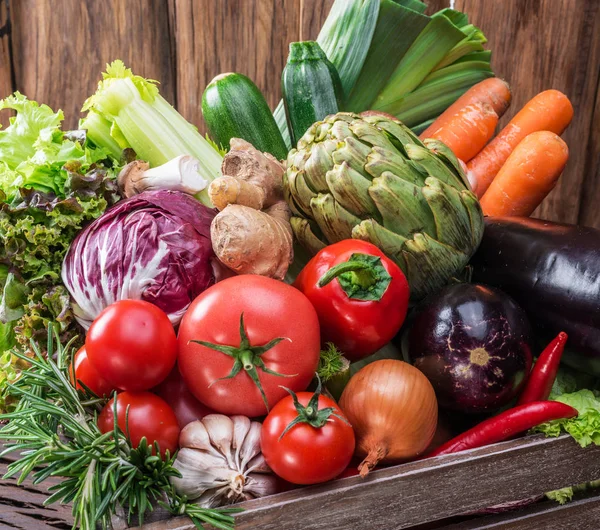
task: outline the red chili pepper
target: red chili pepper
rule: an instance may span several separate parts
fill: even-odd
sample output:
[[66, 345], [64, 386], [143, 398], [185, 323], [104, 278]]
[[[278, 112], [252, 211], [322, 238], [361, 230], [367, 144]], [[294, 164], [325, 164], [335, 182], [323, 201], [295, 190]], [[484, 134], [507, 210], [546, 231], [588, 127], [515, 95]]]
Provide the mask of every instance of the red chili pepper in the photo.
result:
[[465, 450], [476, 448], [503, 441], [548, 421], [565, 418], [577, 417], [578, 411], [571, 406], [555, 401], [537, 401], [514, 407], [486, 420], [444, 444], [424, 457], [426, 458], [459, 452]]
[[539, 356], [530, 374], [525, 387], [520, 396], [518, 401], [518, 405], [524, 404], [536, 401], [542, 401], [548, 399], [559, 368], [559, 366], [568, 336], [565, 332], [560, 332], [556, 338], [552, 340]]
[[327, 246], [316, 254], [303, 269], [293, 284], [309, 298], [317, 312], [321, 328], [322, 343], [333, 342], [349, 360], [355, 361], [374, 353], [393, 338], [403, 323], [407, 312], [409, 297], [409, 286], [402, 270], [379, 249], [370, 243], [359, 240], [349, 239]]

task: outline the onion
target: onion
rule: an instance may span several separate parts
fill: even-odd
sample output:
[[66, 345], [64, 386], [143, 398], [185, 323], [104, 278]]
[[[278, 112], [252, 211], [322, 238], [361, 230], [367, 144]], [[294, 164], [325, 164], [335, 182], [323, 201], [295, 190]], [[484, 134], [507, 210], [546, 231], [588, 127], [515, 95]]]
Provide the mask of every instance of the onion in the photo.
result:
[[360, 475], [364, 477], [379, 463], [391, 463], [411, 459], [424, 452], [431, 442], [436, 431], [438, 406], [433, 387], [423, 373], [411, 365], [402, 361], [387, 359], [373, 362], [363, 368], [353, 376], [342, 394], [339, 405], [354, 428], [356, 439], [356, 455], [364, 459], [359, 466]]

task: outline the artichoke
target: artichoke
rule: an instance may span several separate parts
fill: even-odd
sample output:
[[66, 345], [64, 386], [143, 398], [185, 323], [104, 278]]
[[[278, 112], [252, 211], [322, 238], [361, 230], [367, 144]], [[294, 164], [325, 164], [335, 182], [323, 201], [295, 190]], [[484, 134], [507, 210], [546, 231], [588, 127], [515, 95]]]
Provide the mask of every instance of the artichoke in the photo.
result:
[[411, 290], [411, 299], [417, 300], [437, 290], [462, 271], [477, 248], [483, 235], [483, 215], [479, 204], [457, 159], [448, 147], [436, 140], [421, 140], [399, 121], [380, 114], [360, 115], [349, 113], [338, 113], [312, 125], [288, 156], [284, 184], [285, 196], [293, 214], [291, 222], [297, 241], [313, 255], [328, 244], [349, 238], [355, 238], [373, 243], [398, 264], [407, 277]]

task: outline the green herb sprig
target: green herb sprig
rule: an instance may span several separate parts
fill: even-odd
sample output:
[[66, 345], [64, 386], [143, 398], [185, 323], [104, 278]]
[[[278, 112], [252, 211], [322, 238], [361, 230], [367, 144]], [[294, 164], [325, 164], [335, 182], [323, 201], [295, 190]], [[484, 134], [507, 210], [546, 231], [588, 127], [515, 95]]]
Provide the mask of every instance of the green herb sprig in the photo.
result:
[[119, 507], [127, 507], [129, 521], [137, 514], [138, 524], [143, 524], [145, 514], [158, 504], [173, 514], [189, 516], [197, 528], [202, 529], [202, 523], [224, 530], [232, 530], [234, 522], [232, 514], [241, 510], [235, 508], [219, 509], [207, 509], [189, 502], [174, 491], [170, 481], [171, 477], [181, 475], [173, 465], [175, 458], [167, 453], [161, 459], [158, 444], [150, 446], [144, 438], [136, 450], [131, 447], [125, 435], [116, 424], [113, 431], [102, 434], [97, 425], [98, 412], [105, 401], [86, 393], [78, 392], [69, 381], [68, 368], [72, 342], [62, 346], [56, 333], [49, 332], [46, 356], [38, 345], [32, 342], [33, 359], [15, 350], [14, 355], [30, 362], [31, 368], [23, 372], [17, 380], [10, 384], [6, 391], [19, 401], [14, 412], [0, 415], [0, 419], [9, 421], [0, 431], [0, 441], [5, 442], [5, 448], [0, 457], [12, 452], [21, 451], [19, 459], [9, 465], [5, 478], [17, 476], [19, 485], [30, 475], [36, 485], [51, 477], [61, 477], [65, 480], [50, 488], [51, 494], [44, 504], [48, 505], [57, 502], [73, 504], [74, 528], [94, 530], [97, 524], [110, 529], [110, 519]]

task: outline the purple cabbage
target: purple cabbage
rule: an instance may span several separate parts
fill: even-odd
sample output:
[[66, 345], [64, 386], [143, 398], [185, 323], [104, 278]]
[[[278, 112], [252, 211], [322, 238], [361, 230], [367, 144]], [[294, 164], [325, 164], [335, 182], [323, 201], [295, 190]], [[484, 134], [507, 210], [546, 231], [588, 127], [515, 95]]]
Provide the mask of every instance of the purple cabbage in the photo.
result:
[[104, 308], [120, 299], [140, 299], [153, 303], [166, 312], [174, 325], [178, 324], [191, 301], [215, 281], [212, 263], [214, 257], [210, 237], [210, 224], [216, 213], [189, 195], [175, 191], [160, 190], [145, 192], [120, 202], [80, 232], [71, 245], [62, 266], [62, 280], [70, 292], [74, 314], [78, 322], [86, 329]]

